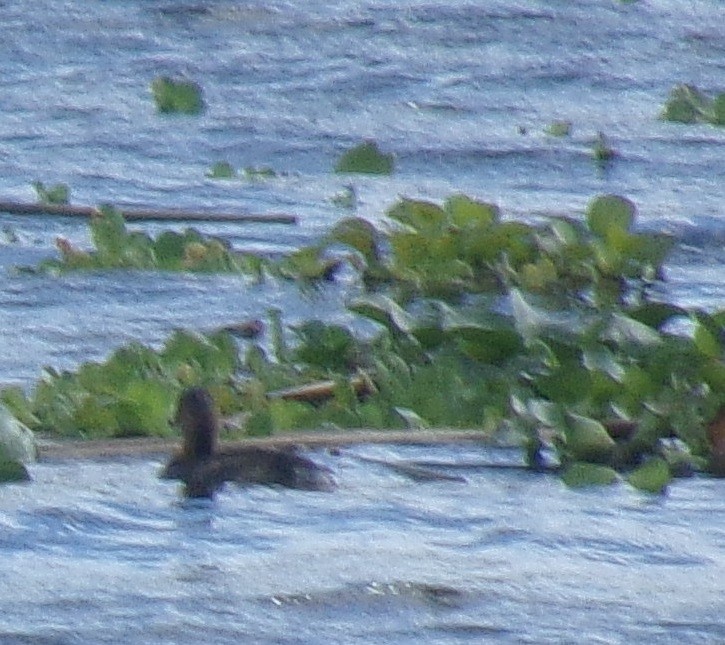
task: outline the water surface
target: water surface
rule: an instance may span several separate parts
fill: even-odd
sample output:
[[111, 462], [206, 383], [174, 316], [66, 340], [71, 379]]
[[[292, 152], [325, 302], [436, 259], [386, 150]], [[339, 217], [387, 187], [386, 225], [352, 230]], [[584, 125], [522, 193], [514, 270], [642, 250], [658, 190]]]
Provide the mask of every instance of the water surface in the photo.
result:
[[[330, 198], [350, 183], [359, 195], [357, 214], [377, 221], [399, 195], [440, 200], [457, 190], [499, 204], [506, 216], [537, 220], [549, 213], [580, 214], [594, 195], [614, 191], [636, 201], [642, 228], [672, 232], [679, 244], [667, 268], [666, 296], [693, 307], [720, 308], [725, 298], [723, 227], [725, 129], [705, 125], [681, 126], [656, 119], [673, 84], [689, 81], [710, 94], [725, 90], [725, 13], [719, 0], [615, 2], [607, 0], [447, 2], [425, 0], [308, 2], [18, 0], [0, 3], [0, 105], [0, 197], [33, 201], [32, 180], [68, 183], [75, 203], [175, 207], [206, 211], [290, 212], [299, 216], [299, 226], [204, 224], [203, 231], [224, 236], [237, 247], [276, 252], [308, 243], [349, 213]], [[488, 642], [716, 643], [724, 640], [725, 523], [721, 482], [701, 479], [678, 482], [666, 497], [651, 499], [622, 486], [582, 493], [566, 490], [558, 481], [519, 471], [471, 470], [466, 484], [416, 484], [348, 456], [318, 456], [337, 471], [341, 490], [333, 495], [229, 487], [211, 506], [181, 504], [175, 484], [156, 481], [157, 460], [36, 464], [31, 485], [0, 487], [0, 577], [5, 583], [0, 620], [2, 643], [147, 643]], [[57, 235], [87, 246], [86, 224], [61, 218], [29, 218], [0, 213], [0, 333], [6, 349], [0, 356], [0, 381], [31, 387], [44, 365], [71, 369], [132, 340], [159, 345], [175, 327], [209, 329], [282, 308], [287, 323], [318, 316], [342, 321], [345, 293], [335, 286], [305, 295], [283, 285], [257, 286], [242, 278], [126, 272], [55, 277], [18, 274], [11, 269], [52, 256]], [[148, 84], [159, 74], [186, 75], [203, 85], [208, 109], [200, 118], [163, 118], [154, 111]], [[340, 177], [330, 171], [341, 152], [366, 137], [397, 156], [392, 177]], [[280, 175], [273, 180], [220, 182], [204, 175], [220, 159], [243, 166], [272, 166]], [[481, 461], [481, 451], [437, 448], [432, 454], [399, 450], [386, 456]], [[620, 155], [605, 169], [591, 161], [591, 144], [601, 130]], [[572, 121], [572, 136], [559, 140], [543, 133], [554, 119]], [[154, 235], [169, 225], [145, 224]]]

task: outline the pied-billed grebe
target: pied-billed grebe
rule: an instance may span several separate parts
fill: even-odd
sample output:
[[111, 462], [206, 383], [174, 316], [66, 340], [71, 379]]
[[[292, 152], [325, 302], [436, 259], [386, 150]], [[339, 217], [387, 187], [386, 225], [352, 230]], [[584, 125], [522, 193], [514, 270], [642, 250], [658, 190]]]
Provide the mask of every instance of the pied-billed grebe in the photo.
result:
[[218, 450], [218, 422], [212, 398], [205, 388], [197, 387], [185, 390], [180, 398], [177, 414], [177, 422], [181, 425], [183, 444], [181, 452], [172, 457], [160, 475], [163, 479], [181, 479], [185, 483], [187, 497], [209, 497], [227, 481], [245, 484], [258, 484], [277, 485], [304, 490], [329, 491], [336, 487], [329, 471], [291, 449], [281, 449], [252, 446], [242, 446]]

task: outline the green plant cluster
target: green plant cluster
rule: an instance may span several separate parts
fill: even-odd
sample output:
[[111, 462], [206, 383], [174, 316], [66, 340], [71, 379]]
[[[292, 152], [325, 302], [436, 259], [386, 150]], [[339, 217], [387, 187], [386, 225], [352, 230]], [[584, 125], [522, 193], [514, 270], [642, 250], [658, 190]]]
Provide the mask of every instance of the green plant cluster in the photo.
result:
[[[712, 439], [707, 430], [725, 404], [725, 311], [708, 314], [653, 300], [650, 295], [672, 243], [666, 235], [636, 232], [634, 204], [621, 197], [606, 194], [591, 201], [583, 219], [556, 218], [539, 225], [504, 220], [495, 206], [457, 194], [441, 204], [403, 198], [388, 211], [387, 223], [375, 225], [358, 217], [341, 220], [319, 244], [300, 249], [277, 265], [281, 276], [286, 262], [305, 280], [333, 279], [335, 271], [319, 271], [324, 262], [347, 263], [359, 276], [360, 293], [347, 304], [352, 313], [375, 323], [378, 333], [365, 340], [343, 326], [311, 320], [291, 329], [294, 341], [288, 342], [279, 312], [271, 312], [268, 343], [237, 346], [225, 332], [205, 337], [178, 331], [159, 353], [137, 345], [119, 349], [106, 364], [84, 364], [76, 374], [48, 372], [29, 398], [5, 389], [2, 398], [21, 420], [35, 429], [88, 435], [165, 434], [179, 388], [192, 383], [210, 384], [224, 412], [244, 411], [248, 435], [332, 425], [338, 427], [474, 427], [490, 432], [504, 428], [523, 438], [531, 467], [560, 468], [568, 485], [614, 482], [625, 472], [633, 485], [646, 490], [661, 490], [672, 476], [712, 466]], [[316, 398], [282, 396], [283, 391], [321, 381], [333, 382], [329, 395]], [[119, 231], [119, 215], [112, 213], [104, 225]]]
[[272, 168], [265, 166], [258, 167], [248, 166], [238, 172], [228, 161], [219, 161], [212, 165], [209, 171], [207, 171], [206, 176], [211, 179], [234, 179], [240, 177], [249, 180], [258, 180], [271, 179], [278, 176], [277, 172]]
[[335, 166], [335, 172], [340, 173], [354, 173], [388, 175], [392, 173], [394, 169], [394, 155], [382, 152], [374, 140], [366, 140], [346, 151], [340, 157]]
[[175, 114], [198, 115], [204, 110], [205, 106], [201, 86], [193, 81], [185, 79], [177, 79], [166, 76], [161, 76], [154, 79], [151, 84], [151, 89], [158, 112], [166, 114]]
[[228, 381], [236, 371], [239, 360], [237, 348], [232, 337], [226, 332], [204, 335], [179, 330], [172, 335], [158, 352], [136, 342], [118, 349], [103, 363], [87, 362], [75, 372], [46, 369], [29, 398], [20, 388], [4, 388], [0, 394], [0, 399], [15, 416], [33, 430], [67, 436], [91, 438], [140, 435], [151, 436], [167, 436], [172, 432], [170, 426], [180, 391], [191, 384], [217, 385]]
[[205, 236], [193, 228], [189, 228], [182, 232], [165, 231], [154, 239], [142, 231], [129, 231], [121, 212], [110, 206], [103, 206], [98, 209], [98, 215], [91, 219], [90, 228], [94, 250], [89, 252], [77, 248], [62, 237], [56, 242], [61, 258], [44, 261], [39, 270], [53, 272], [79, 270], [125, 269], [206, 272], [234, 272], [257, 274], [261, 271], [262, 258], [253, 254], [237, 252], [222, 238]]
[[721, 92], [714, 98], [710, 98], [696, 87], [688, 84], [682, 84], [673, 87], [661, 115], [663, 120], [681, 123], [709, 123], [715, 125], [725, 125], [725, 92]]
[[573, 219], [557, 218], [542, 226], [503, 219], [496, 205], [473, 200], [463, 195], [454, 195], [441, 206], [425, 201], [402, 199], [387, 212], [391, 226], [377, 227], [362, 218], [347, 218], [337, 224], [327, 238], [327, 245], [341, 244], [355, 251], [354, 265], [359, 267], [363, 282], [370, 287], [388, 283], [395, 292], [397, 300], [404, 301], [416, 296], [453, 298], [482, 293], [501, 293], [515, 286], [530, 292], [580, 300], [587, 298], [601, 305], [617, 303], [630, 293], [656, 279], [672, 243], [668, 236], [638, 233], [633, 230], [635, 207], [628, 199], [611, 195], [598, 197], [589, 204], [584, 222]]
[[70, 189], [66, 184], [62, 183], [55, 184], [51, 186], [46, 186], [42, 181], [35, 181], [31, 183], [36, 193], [39, 203], [46, 205], [67, 205], [70, 200]]

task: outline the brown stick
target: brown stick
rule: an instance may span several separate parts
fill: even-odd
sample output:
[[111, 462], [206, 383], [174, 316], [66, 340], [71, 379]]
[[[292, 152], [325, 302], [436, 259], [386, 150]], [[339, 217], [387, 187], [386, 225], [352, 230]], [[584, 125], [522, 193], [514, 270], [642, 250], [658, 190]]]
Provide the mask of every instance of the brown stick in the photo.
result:
[[[171, 209], [142, 209], [119, 207], [125, 220], [200, 221], [266, 223], [297, 224], [297, 217], [293, 215], [272, 213], [266, 214], [238, 213], [222, 213], [216, 212], [204, 213]], [[8, 201], [0, 201], [0, 212], [22, 215], [49, 215], [90, 218], [98, 215], [99, 211], [96, 207], [80, 206], [64, 204], [51, 204], [37, 203], [31, 204]]]
[[[223, 443], [220, 450], [243, 446], [281, 447], [295, 445], [311, 447], [334, 447], [361, 444], [436, 445], [478, 442], [485, 443], [490, 442], [490, 437], [481, 430], [438, 429], [421, 431], [417, 430], [398, 431], [388, 430], [362, 430], [330, 433], [326, 432], [298, 432], [262, 438], [250, 438], [239, 441]], [[154, 438], [132, 438], [134, 439], [45, 441], [39, 444], [39, 460], [46, 460], [85, 458], [115, 458], [129, 456], [147, 456], [169, 454], [178, 448], [178, 440]]]

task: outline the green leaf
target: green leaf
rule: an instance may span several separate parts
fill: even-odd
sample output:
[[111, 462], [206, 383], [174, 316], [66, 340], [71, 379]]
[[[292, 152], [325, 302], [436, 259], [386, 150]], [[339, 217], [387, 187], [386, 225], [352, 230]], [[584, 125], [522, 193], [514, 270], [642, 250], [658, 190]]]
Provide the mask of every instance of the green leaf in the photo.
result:
[[723, 354], [723, 348], [720, 343], [717, 336], [704, 324], [700, 322], [695, 327], [693, 338], [695, 345], [701, 354], [710, 358], [720, 358]]
[[655, 329], [659, 329], [673, 318], [687, 316], [687, 311], [682, 307], [668, 303], [652, 302], [646, 302], [628, 311], [629, 317], [635, 320]]
[[387, 215], [391, 218], [409, 226], [424, 237], [431, 239], [437, 239], [446, 226], [448, 218], [444, 210], [432, 202], [404, 198], [387, 211]]
[[335, 172], [340, 173], [390, 174], [393, 172], [394, 162], [394, 156], [391, 154], [385, 154], [380, 151], [376, 142], [371, 140], [367, 140], [355, 147], [345, 152], [338, 161], [335, 166]]
[[722, 126], [725, 125], [725, 91], [718, 94], [713, 103], [713, 124]]
[[605, 239], [611, 236], [613, 232], [629, 232], [634, 221], [636, 209], [633, 203], [628, 199], [615, 195], [604, 195], [596, 198], [591, 202], [586, 211], [586, 218], [589, 229], [596, 235]]
[[377, 294], [372, 294], [353, 299], [348, 305], [348, 309], [377, 322], [385, 326], [396, 336], [412, 337], [414, 322], [411, 316], [391, 298]]
[[448, 215], [452, 223], [456, 226], [464, 229], [485, 227], [500, 219], [499, 209], [496, 205], [473, 200], [465, 195], [458, 194], [450, 197], [444, 203], [443, 209]]
[[32, 404], [21, 387], [17, 386], [10, 386], [0, 389], [0, 401], [5, 406], [15, 419], [29, 428], [36, 428], [39, 422], [37, 417], [33, 412]]
[[673, 87], [661, 115], [662, 120], [681, 123], [695, 123], [707, 120], [706, 116], [711, 110], [710, 99], [697, 88], [692, 85], [683, 84]]
[[424, 419], [411, 409], [396, 406], [394, 409], [395, 413], [404, 421], [406, 428], [415, 429], [424, 429], [429, 427], [429, 423]]
[[206, 174], [207, 178], [218, 179], [231, 179], [236, 177], [236, 171], [230, 163], [226, 161], [217, 161]]
[[347, 245], [361, 253], [368, 262], [376, 262], [379, 258], [378, 239], [379, 235], [378, 232], [370, 222], [361, 218], [346, 218], [337, 223], [327, 237], [331, 241]]
[[70, 189], [66, 184], [60, 183], [46, 188], [43, 182], [37, 181], [33, 181], [32, 185], [36, 192], [39, 202], [43, 204], [54, 205], [65, 205], [69, 203], [70, 199]]
[[173, 416], [176, 403], [176, 391], [170, 384], [149, 380], [132, 382], [126, 389], [117, 403], [113, 406], [118, 424], [118, 431], [121, 436], [144, 435], [166, 436], [170, 433], [169, 421]]
[[602, 333], [601, 339], [613, 342], [620, 346], [624, 347], [633, 345], [643, 347], [648, 347], [653, 348], [662, 344], [663, 340], [659, 333], [648, 326], [623, 314], [613, 314], [610, 319], [609, 323]]
[[606, 466], [584, 462], [574, 462], [568, 466], [562, 474], [562, 481], [568, 486], [572, 488], [578, 488], [596, 486], [611, 485], [619, 480], [619, 476], [617, 472], [611, 468]]
[[8, 482], [29, 481], [31, 478], [25, 466], [21, 463], [17, 461], [5, 459], [0, 454], [0, 482]]
[[615, 381], [620, 382], [624, 379], [625, 373], [625, 369], [610, 350], [604, 346], [600, 346], [592, 347], [584, 350], [583, 357], [583, 364], [585, 368], [591, 371], [599, 371], [607, 375]]
[[544, 130], [547, 135], [555, 137], [565, 137], [571, 135], [572, 125], [571, 121], [563, 120], [556, 120], [549, 124]]
[[566, 439], [566, 452], [575, 461], [584, 461], [598, 463], [609, 463], [615, 443], [601, 423], [593, 419], [576, 414], [570, 413], [567, 419], [568, 423], [565, 431]]
[[205, 107], [202, 95], [202, 89], [196, 82], [184, 79], [178, 79], [162, 76], [153, 80], [151, 88], [157, 109], [160, 113], [173, 114], [199, 115]]
[[302, 343], [294, 351], [296, 360], [332, 371], [343, 371], [350, 368], [354, 363], [356, 355], [356, 344], [352, 335], [348, 329], [338, 325], [328, 325], [318, 320], [311, 320], [292, 328]]
[[153, 248], [154, 254], [158, 263], [158, 268], [168, 270], [181, 270], [187, 241], [185, 236], [174, 231], [164, 231], [159, 235], [154, 243]]
[[664, 459], [658, 457], [650, 459], [630, 474], [627, 479], [632, 486], [640, 490], [655, 494], [663, 493], [672, 479], [672, 475], [669, 467]]

